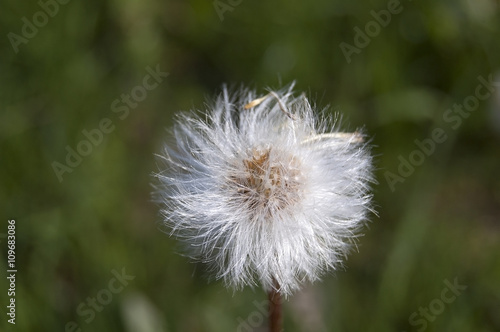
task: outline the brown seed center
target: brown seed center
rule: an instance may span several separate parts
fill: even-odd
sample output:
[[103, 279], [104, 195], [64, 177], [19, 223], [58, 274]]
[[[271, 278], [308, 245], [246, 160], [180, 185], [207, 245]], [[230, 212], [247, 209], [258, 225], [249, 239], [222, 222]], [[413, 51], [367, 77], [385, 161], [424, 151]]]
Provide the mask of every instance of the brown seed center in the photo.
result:
[[255, 210], [255, 213], [263, 212], [266, 216], [274, 211], [283, 209], [290, 205], [296, 204], [300, 197], [301, 189], [301, 176], [299, 161], [293, 155], [279, 154], [274, 155], [270, 148], [265, 149], [253, 149], [249, 158], [243, 160], [243, 171], [239, 176], [235, 176], [233, 179], [237, 186], [237, 191], [240, 197], [242, 197], [249, 208]]

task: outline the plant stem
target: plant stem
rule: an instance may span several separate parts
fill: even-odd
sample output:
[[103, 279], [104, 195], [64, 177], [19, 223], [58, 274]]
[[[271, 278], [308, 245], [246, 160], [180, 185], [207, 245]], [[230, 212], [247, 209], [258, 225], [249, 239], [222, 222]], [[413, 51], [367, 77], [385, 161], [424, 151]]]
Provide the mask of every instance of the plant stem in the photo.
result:
[[268, 294], [269, 306], [269, 322], [270, 332], [282, 332], [282, 302], [281, 295], [275, 290], [279, 288], [276, 283], [275, 288], [270, 290]]

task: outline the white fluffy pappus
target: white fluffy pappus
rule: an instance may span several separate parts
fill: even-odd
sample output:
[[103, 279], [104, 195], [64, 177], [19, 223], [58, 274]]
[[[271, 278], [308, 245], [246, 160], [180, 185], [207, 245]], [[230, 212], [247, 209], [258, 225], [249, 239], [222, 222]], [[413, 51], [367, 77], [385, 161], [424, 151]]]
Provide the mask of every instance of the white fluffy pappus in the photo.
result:
[[323, 112], [315, 112], [304, 96], [293, 96], [293, 85], [280, 91], [270, 91], [268, 95], [258, 99], [254, 91], [243, 89], [232, 95], [224, 88], [222, 93], [202, 116], [194, 112], [179, 114], [172, 132], [172, 139], [159, 156], [161, 163], [160, 170], [157, 174], [156, 194], [167, 230], [187, 244], [187, 255], [210, 265], [215, 278], [224, 280], [227, 285], [237, 289], [260, 282], [267, 291], [273, 289], [286, 297], [299, 288], [302, 282], [318, 280], [324, 272], [336, 269], [343, 261], [362, 227], [371, 208], [370, 183], [372, 179], [372, 158], [361, 133], [341, 133], [331, 118], [326, 117]]

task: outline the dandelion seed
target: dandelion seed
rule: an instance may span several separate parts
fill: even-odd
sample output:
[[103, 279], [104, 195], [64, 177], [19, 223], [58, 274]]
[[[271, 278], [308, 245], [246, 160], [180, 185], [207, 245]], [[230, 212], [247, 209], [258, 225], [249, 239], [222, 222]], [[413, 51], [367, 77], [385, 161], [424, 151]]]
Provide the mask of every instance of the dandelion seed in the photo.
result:
[[243, 90], [231, 96], [226, 88], [202, 117], [192, 113], [180, 114], [172, 131], [174, 139], [171, 144], [166, 144], [160, 158], [163, 167], [156, 175], [158, 180], [157, 193], [166, 225], [170, 232], [188, 244], [188, 254], [195, 259], [208, 263], [212, 268], [216, 278], [223, 279], [228, 286], [238, 289], [244, 286], [260, 284], [267, 290], [279, 295], [290, 296], [305, 281], [316, 282], [326, 271], [334, 270], [341, 265], [357, 237], [370, 209], [369, 184], [372, 180], [372, 167], [370, 154], [361, 132], [349, 133], [339, 132], [336, 123], [322, 112], [315, 112], [305, 97], [294, 97], [292, 87], [279, 91], [272, 91], [264, 97], [257, 97], [254, 91]]

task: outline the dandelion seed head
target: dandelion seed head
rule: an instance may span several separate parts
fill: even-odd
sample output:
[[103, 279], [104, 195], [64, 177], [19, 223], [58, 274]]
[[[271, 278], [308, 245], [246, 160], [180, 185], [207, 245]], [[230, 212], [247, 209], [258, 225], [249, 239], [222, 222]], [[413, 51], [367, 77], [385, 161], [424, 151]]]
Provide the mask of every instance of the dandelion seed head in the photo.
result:
[[171, 233], [187, 244], [187, 255], [210, 265], [215, 278], [223, 279], [228, 286], [238, 289], [246, 285], [262, 284], [266, 290], [278, 287], [277, 291], [286, 296], [292, 294], [305, 281], [317, 281], [327, 270], [335, 270], [343, 261], [356, 239], [371, 207], [369, 184], [372, 180], [372, 165], [370, 153], [361, 133], [343, 133], [338, 131], [338, 124], [320, 112], [315, 111], [304, 96], [295, 97], [291, 86], [283, 90], [270, 92], [267, 97], [258, 97], [254, 91], [244, 89], [231, 96], [226, 89], [202, 116], [192, 113], [181, 113], [172, 131], [173, 140], [164, 146], [164, 152], [158, 156], [162, 162], [157, 175], [157, 200], [161, 204], [164, 223]]

